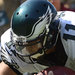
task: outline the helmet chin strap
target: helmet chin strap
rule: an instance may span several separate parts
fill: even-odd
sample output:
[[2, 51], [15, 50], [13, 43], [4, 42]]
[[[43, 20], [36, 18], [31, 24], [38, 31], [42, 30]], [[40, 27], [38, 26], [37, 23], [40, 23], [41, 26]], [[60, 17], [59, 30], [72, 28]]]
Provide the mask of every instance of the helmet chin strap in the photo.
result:
[[[35, 69], [39, 72], [44, 69], [48, 67], [49, 66], [40, 65], [42, 64], [37, 63], [37, 61], [34, 61], [33, 58], [34, 58], [38, 55], [36, 54], [33, 56], [31, 56], [29, 57], [31, 62], [33, 63]], [[43, 49], [42, 55], [46, 54], [45, 53], [45, 51]]]
[[[35, 69], [40, 72], [41, 68], [36, 62], [36, 60], [35, 62], [31, 56], [30, 59], [30, 60], [33, 64]], [[39, 69], [39, 67], [40, 67], [40, 68]]]
[[[44, 69], [48, 67], [49, 66], [40, 65], [42, 64], [36, 63], [38, 62], [33, 60], [37, 58], [40, 56], [37, 55], [41, 55], [41, 56], [45, 54], [45, 51], [43, 49], [42, 53], [40, 53], [41, 49], [40, 51], [33, 55], [25, 57], [25, 58], [29, 57], [27, 58], [32, 62], [27, 61], [26, 63], [29, 64], [33, 64], [33, 66], [36, 70], [37, 71], [39, 72]], [[20, 55], [17, 53], [16, 53], [16, 54]], [[38, 53], [39, 53], [40, 54], [38, 54]], [[23, 56], [22, 57], [23, 59]], [[36, 57], [36, 58], [35, 58], [35, 57]]]

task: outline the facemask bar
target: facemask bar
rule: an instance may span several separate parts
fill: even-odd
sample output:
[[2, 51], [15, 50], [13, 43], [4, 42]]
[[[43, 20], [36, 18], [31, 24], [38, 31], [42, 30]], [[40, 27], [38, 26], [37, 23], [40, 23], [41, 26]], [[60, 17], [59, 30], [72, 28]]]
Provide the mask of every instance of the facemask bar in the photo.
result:
[[[32, 46], [36, 45], [37, 44], [41, 43], [41, 46], [43, 46], [42, 42], [44, 37], [44, 35], [42, 36], [39, 38], [38, 38], [35, 40], [27, 42], [23, 43], [25, 42], [16, 41], [15, 43], [12, 44], [25, 47]], [[42, 53], [41, 50], [43, 48], [39, 48], [41, 49], [37, 50], [37, 52], [35, 52], [29, 55], [23, 55], [16, 50], [15, 49], [16, 53], [17, 53], [23, 56], [27, 56], [25, 57], [33, 55], [37, 53]], [[37, 42], [37, 40], [38, 40], [38, 41]], [[35, 43], [35, 41], [36, 41], [36, 42]], [[31, 42], [32, 42], [32, 43], [31, 44]]]
[[58, 38], [60, 26], [60, 24], [59, 20], [54, 20], [49, 27], [49, 33], [48, 33], [46, 42], [45, 46], [48, 50], [49, 49], [55, 46]]

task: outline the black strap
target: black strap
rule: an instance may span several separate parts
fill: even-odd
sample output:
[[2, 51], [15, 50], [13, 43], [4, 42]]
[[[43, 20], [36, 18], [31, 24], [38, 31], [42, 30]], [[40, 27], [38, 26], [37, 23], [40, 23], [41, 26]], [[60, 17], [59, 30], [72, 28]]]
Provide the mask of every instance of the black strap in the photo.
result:
[[23, 75], [23, 74], [19, 72], [19, 71], [14, 68], [12, 67], [14, 66], [8, 65], [17, 75]]
[[2, 61], [9, 66], [17, 75], [24, 75], [12, 66], [14, 65], [12, 65], [8, 62], [5, 60]]

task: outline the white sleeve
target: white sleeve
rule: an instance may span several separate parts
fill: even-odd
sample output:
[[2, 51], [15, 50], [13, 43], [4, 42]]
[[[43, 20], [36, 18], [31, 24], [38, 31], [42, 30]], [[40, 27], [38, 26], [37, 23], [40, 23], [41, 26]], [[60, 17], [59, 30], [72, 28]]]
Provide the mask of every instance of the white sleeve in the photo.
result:
[[61, 33], [60, 31], [61, 36], [61, 40], [64, 47], [66, 53], [68, 57], [72, 59], [73, 60], [75, 60], [75, 12], [71, 12], [67, 11], [63, 13], [61, 19], [60, 17], [61, 29]]
[[1, 42], [0, 45], [0, 63], [2, 59], [1, 58]]

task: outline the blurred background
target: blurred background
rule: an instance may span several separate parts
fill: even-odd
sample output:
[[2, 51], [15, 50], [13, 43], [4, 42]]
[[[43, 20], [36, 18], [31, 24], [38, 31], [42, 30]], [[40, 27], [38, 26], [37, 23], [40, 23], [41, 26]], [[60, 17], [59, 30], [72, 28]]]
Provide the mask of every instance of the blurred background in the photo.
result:
[[64, 11], [68, 10], [69, 11], [74, 11], [75, 13], [75, 0], [48, 0], [53, 3], [57, 10], [60, 11], [58, 10]]

